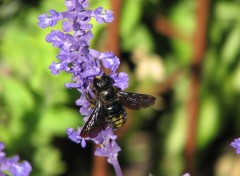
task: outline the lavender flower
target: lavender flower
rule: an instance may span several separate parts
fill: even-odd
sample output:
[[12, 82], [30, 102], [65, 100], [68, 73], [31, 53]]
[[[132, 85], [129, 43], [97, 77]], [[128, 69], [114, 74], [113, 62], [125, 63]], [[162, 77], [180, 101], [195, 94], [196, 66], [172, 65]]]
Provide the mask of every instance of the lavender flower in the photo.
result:
[[26, 161], [24, 161], [21, 163], [19, 163], [19, 156], [14, 156], [10, 158], [7, 158], [5, 152], [3, 152], [3, 150], [5, 147], [5, 146], [1, 141], [0, 143], [0, 176], [6, 176], [5, 172], [9, 172], [12, 176], [28, 176], [30, 173], [32, 169], [30, 164]]
[[240, 154], [240, 138], [237, 138], [239, 139], [235, 139], [233, 142], [232, 141], [230, 145], [235, 148], [236, 148], [236, 153], [239, 154]]
[[[120, 64], [119, 58], [115, 56], [113, 52], [105, 52], [105, 53], [89, 48], [90, 41], [93, 37], [91, 30], [93, 26], [90, 23], [90, 19], [95, 18], [98, 23], [108, 22], [106, 23], [113, 22], [113, 12], [104, 9], [101, 6], [94, 10], [87, 9], [89, 5], [87, 0], [65, 0], [66, 12], [58, 12], [54, 10], [50, 10], [49, 13], [38, 16], [39, 21], [38, 25], [43, 28], [55, 26], [59, 21], [62, 21], [62, 31], [56, 30], [52, 30], [46, 37], [46, 41], [52, 44], [53, 47], [59, 48], [59, 52], [57, 56], [58, 61], [53, 61], [49, 67], [52, 74], [57, 74], [61, 71], [72, 74], [72, 82], [65, 84], [66, 88], [76, 88], [81, 94], [80, 98], [76, 100], [76, 104], [80, 107], [80, 113], [85, 116], [84, 120], [87, 120], [92, 111], [92, 108], [86, 97], [87, 94], [94, 96], [90, 86], [95, 76], [100, 76], [104, 74], [102, 66], [111, 71], [109, 75], [115, 81], [114, 86], [118, 87], [122, 90], [128, 87], [128, 81], [129, 79], [127, 74], [122, 72], [118, 73], [117, 70]], [[79, 127], [76, 132], [71, 127], [66, 130], [69, 139], [85, 148], [86, 144], [86, 140], [90, 140], [101, 146], [101, 148], [97, 148], [95, 154], [101, 156], [108, 157], [108, 162], [114, 166], [117, 175], [121, 176], [122, 174], [120, 167], [117, 160], [118, 153], [121, 149], [116, 142], [117, 135], [114, 135], [113, 129], [108, 128], [99, 133], [95, 138], [80, 138], [81, 127]]]

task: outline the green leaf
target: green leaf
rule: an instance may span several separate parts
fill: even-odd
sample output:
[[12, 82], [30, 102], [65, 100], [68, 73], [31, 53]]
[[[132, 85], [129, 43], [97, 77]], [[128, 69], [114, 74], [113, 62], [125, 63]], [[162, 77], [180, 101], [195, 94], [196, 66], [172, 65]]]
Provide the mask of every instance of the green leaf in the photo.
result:
[[6, 106], [8, 110], [13, 110], [14, 108], [14, 111], [9, 111], [11, 115], [15, 117], [19, 117], [25, 113], [23, 112], [25, 112], [33, 108], [34, 107], [34, 103], [33, 98], [30, 91], [29, 91], [27, 87], [24, 83], [22, 80], [22, 82], [18, 80], [14, 79], [9, 76], [5, 76], [7, 77], [0, 77], [2, 86], [2, 96]]
[[152, 37], [148, 29], [143, 25], [139, 25], [138, 27], [137, 25], [135, 31], [133, 31], [128, 35], [123, 36], [122, 45], [123, 50], [128, 51], [132, 51], [138, 48], [143, 48], [147, 51], [151, 51], [154, 50], [154, 46]]
[[165, 150], [168, 154], [175, 155], [179, 154], [182, 150], [184, 146], [185, 142], [186, 132], [185, 134], [186, 128], [186, 116], [185, 109], [181, 108], [179, 108], [175, 111], [174, 116], [170, 117], [173, 118], [172, 124], [168, 134], [167, 139], [165, 143]]
[[215, 12], [216, 17], [222, 20], [228, 21], [231, 20], [240, 20], [240, 16], [239, 14], [240, 10], [240, 6], [239, 2], [229, 1], [230, 2], [224, 1], [219, 1], [221, 2], [217, 3], [216, 7]]
[[45, 131], [45, 132], [53, 134], [64, 135], [66, 131], [66, 128], [74, 127], [73, 128], [77, 129], [78, 126], [82, 126], [83, 124], [83, 119], [81, 115], [80, 115], [78, 111], [67, 108], [61, 107], [61, 109], [57, 108], [53, 109], [53, 108], [47, 110], [45, 114], [44, 113], [38, 124], [38, 129], [43, 132]]
[[201, 105], [200, 113], [199, 118], [197, 133], [197, 143], [199, 148], [203, 148], [216, 136], [219, 129], [221, 120], [219, 119], [220, 115], [219, 112], [220, 112], [216, 98], [212, 96], [209, 95], [203, 99]]
[[[54, 176], [59, 175], [65, 171], [65, 165], [61, 160], [61, 156], [60, 151], [59, 151], [55, 148], [51, 146], [41, 146], [36, 152], [35, 156], [34, 157], [34, 162], [38, 167], [39, 170], [40, 168], [40, 172], [36, 173], [36, 175], [43, 175]], [[33, 172], [35, 171], [34, 169]]]
[[172, 10], [171, 8], [170, 19], [171, 21], [176, 28], [178, 30], [183, 33], [191, 35], [193, 32], [195, 28], [195, 18], [194, 5], [194, 1], [180, 1], [180, 2], [176, 4], [173, 8]]
[[221, 56], [225, 64], [228, 65], [232, 63], [235, 59], [240, 50], [240, 22], [238, 26], [237, 24], [234, 28], [233, 27], [225, 43], [224, 44], [223, 48], [221, 54], [222, 52]]
[[[143, 5], [142, 0], [126, 0], [128, 1], [124, 1], [121, 13], [120, 29], [120, 33], [123, 38], [125, 38], [131, 36], [136, 30], [139, 24], [139, 23], [141, 17]], [[127, 38], [130, 40], [131, 40], [131, 38]]]

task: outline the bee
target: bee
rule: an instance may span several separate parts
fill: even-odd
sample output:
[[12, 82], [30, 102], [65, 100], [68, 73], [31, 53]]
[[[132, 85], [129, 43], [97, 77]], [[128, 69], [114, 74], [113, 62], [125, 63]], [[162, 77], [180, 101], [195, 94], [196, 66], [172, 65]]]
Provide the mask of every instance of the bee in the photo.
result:
[[101, 76], [97, 76], [95, 77], [91, 86], [94, 94], [94, 98], [89, 94], [87, 94], [87, 98], [90, 103], [94, 105], [93, 111], [84, 125], [80, 133], [81, 138], [85, 138], [89, 137], [92, 138], [96, 137], [99, 132], [107, 128], [108, 126], [114, 129], [119, 128], [123, 126], [127, 119], [127, 115], [125, 109], [126, 108], [137, 110], [143, 108], [149, 107], [155, 103], [156, 98], [150, 95], [134, 93], [120, 91], [122, 90], [114, 86], [113, 87], [114, 81], [110, 76], [104, 74]]

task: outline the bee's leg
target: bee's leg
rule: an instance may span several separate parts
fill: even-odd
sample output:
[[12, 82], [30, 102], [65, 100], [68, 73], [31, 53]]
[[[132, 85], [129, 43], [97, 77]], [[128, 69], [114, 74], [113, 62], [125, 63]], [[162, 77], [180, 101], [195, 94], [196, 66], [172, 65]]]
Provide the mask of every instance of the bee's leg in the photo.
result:
[[96, 100], [93, 98], [89, 92], [87, 92], [86, 95], [87, 100], [93, 105], [97, 104], [96, 103]]

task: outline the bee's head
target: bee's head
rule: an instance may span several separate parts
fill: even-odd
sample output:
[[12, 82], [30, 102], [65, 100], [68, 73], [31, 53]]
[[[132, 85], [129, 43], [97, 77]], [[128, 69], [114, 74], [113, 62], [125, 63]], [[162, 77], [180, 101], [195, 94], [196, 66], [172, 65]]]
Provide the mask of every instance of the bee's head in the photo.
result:
[[100, 91], [105, 89], [110, 86], [113, 86], [111, 85], [115, 82], [114, 81], [110, 76], [104, 74], [103, 76], [99, 77], [95, 77], [93, 81], [93, 86], [96, 90]]

